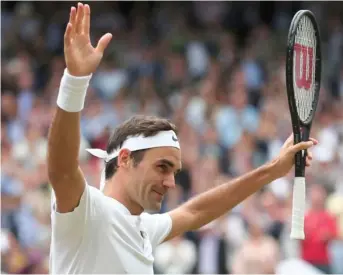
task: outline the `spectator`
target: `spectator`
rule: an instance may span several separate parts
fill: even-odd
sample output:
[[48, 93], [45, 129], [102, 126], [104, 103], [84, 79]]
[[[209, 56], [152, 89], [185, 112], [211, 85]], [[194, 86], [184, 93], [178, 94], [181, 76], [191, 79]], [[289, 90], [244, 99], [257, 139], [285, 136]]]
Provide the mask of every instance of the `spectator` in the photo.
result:
[[271, 237], [267, 236], [263, 234], [264, 226], [261, 220], [258, 216], [251, 213], [247, 220], [248, 228], [248, 238], [243, 243], [241, 247], [237, 250], [233, 260], [232, 267], [233, 273], [238, 274], [274, 274], [277, 262], [278, 262], [280, 257], [280, 253], [278, 245], [276, 241]]
[[159, 246], [156, 251], [155, 262], [156, 270], [164, 274], [188, 274], [192, 273], [196, 263], [197, 252], [196, 251], [196, 247], [194, 243], [181, 236], [179, 236]]
[[337, 226], [335, 218], [325, 209], [326, 192], [323, 186], [315, 184], [310, 187], [310, 207], [305, 218], [305, 232], [306, 238], [301, 242], [302, 257], [304, 260], [310, 263], [325, 273], [331, 273], [329, 249], [329, 245], [337, 236]]

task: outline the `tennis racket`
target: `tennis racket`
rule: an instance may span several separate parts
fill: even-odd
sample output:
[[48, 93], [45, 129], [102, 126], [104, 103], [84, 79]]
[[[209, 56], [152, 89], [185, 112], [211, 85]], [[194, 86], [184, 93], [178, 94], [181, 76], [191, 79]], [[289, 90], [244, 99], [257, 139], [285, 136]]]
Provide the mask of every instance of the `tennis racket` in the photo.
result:
[[[319, 96], [321, 77], [321, 42], [317, 22], [312, 12], [307, 10], [300, 10], [295, 15], [291, 23], [288, 35], [286, 63], [286, 78], [287, 94], [292, 124], [294, 139], [294, 144], [304, 141], [308, 142], [312, 123], [315, 114]], [[306, 200], [305, 171], [307, 150], [299, 151], [295, 156], [295, 174], [293, 190], [292, 218], [290, 239], [305, 239], [304, 228], [304, 223]]]

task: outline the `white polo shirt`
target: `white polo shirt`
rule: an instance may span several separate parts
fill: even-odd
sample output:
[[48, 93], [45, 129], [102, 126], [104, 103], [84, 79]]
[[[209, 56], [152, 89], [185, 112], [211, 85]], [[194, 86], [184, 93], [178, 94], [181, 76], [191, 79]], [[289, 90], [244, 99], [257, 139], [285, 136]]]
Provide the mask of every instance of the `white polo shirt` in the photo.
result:
[[124, 205], [113, 199], [106, 196], [96, 188], [87, 185], [78, 206], [73, 212], [65, 213], [57, 213], [52, 206], [52, 236], [50, 252], [50, 273], [57, 274], [93, 274], [136, 273], [153, 274], [153, 252], [157, 245], [162, 242], [171, 230], [172, 220], [168, 214], [156, 214], [152, 215], [144, 213], [139, 216], [133, 216]]

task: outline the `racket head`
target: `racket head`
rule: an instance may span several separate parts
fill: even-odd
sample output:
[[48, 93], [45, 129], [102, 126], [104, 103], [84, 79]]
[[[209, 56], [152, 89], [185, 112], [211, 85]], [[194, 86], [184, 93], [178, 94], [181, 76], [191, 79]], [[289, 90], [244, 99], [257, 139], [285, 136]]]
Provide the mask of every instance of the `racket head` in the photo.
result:
[[[315, 114], [319, 97], [321, 81], [322, 58], [321, 57], [321, 42], [319, 30], [315, 17], [311, 11], [307, 10], [300, 10], [295, 15], [291, 23], [288, 35], [286, 61], [286, 79], [287, 93], [293, 128], [294, 135], [300, 134], [300, 127], [305, 127], [309, 130]], [[295, 141], [300, 143], [301, 139]]]

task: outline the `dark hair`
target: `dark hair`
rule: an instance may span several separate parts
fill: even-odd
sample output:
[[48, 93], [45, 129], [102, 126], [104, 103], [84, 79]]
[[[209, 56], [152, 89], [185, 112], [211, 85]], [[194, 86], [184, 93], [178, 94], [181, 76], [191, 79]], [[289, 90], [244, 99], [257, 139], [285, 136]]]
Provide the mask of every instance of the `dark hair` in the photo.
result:
[[[173, 130], [177, 134], [176, 126], [166, 119], [160, 118], [153, 116], [135, 115], [118, 126], [113, 132], [108, 142], [107, 147], [107, 153], [110, 154], [116, 149], [122, 146], [123, 142], [130, 136], [133, 136], [142, 134], [146, 137], [156, 135], [158, 132], [163, 131]], [[114, 175], [117, 170], [117, 157], [106, 163], [105, 172], [105, 176], [106, 180], [110, 179]], [[136, 166], [140, 162], [144, 158], [144, 153], [147, 149], [132, 152], [131, 156]]]

